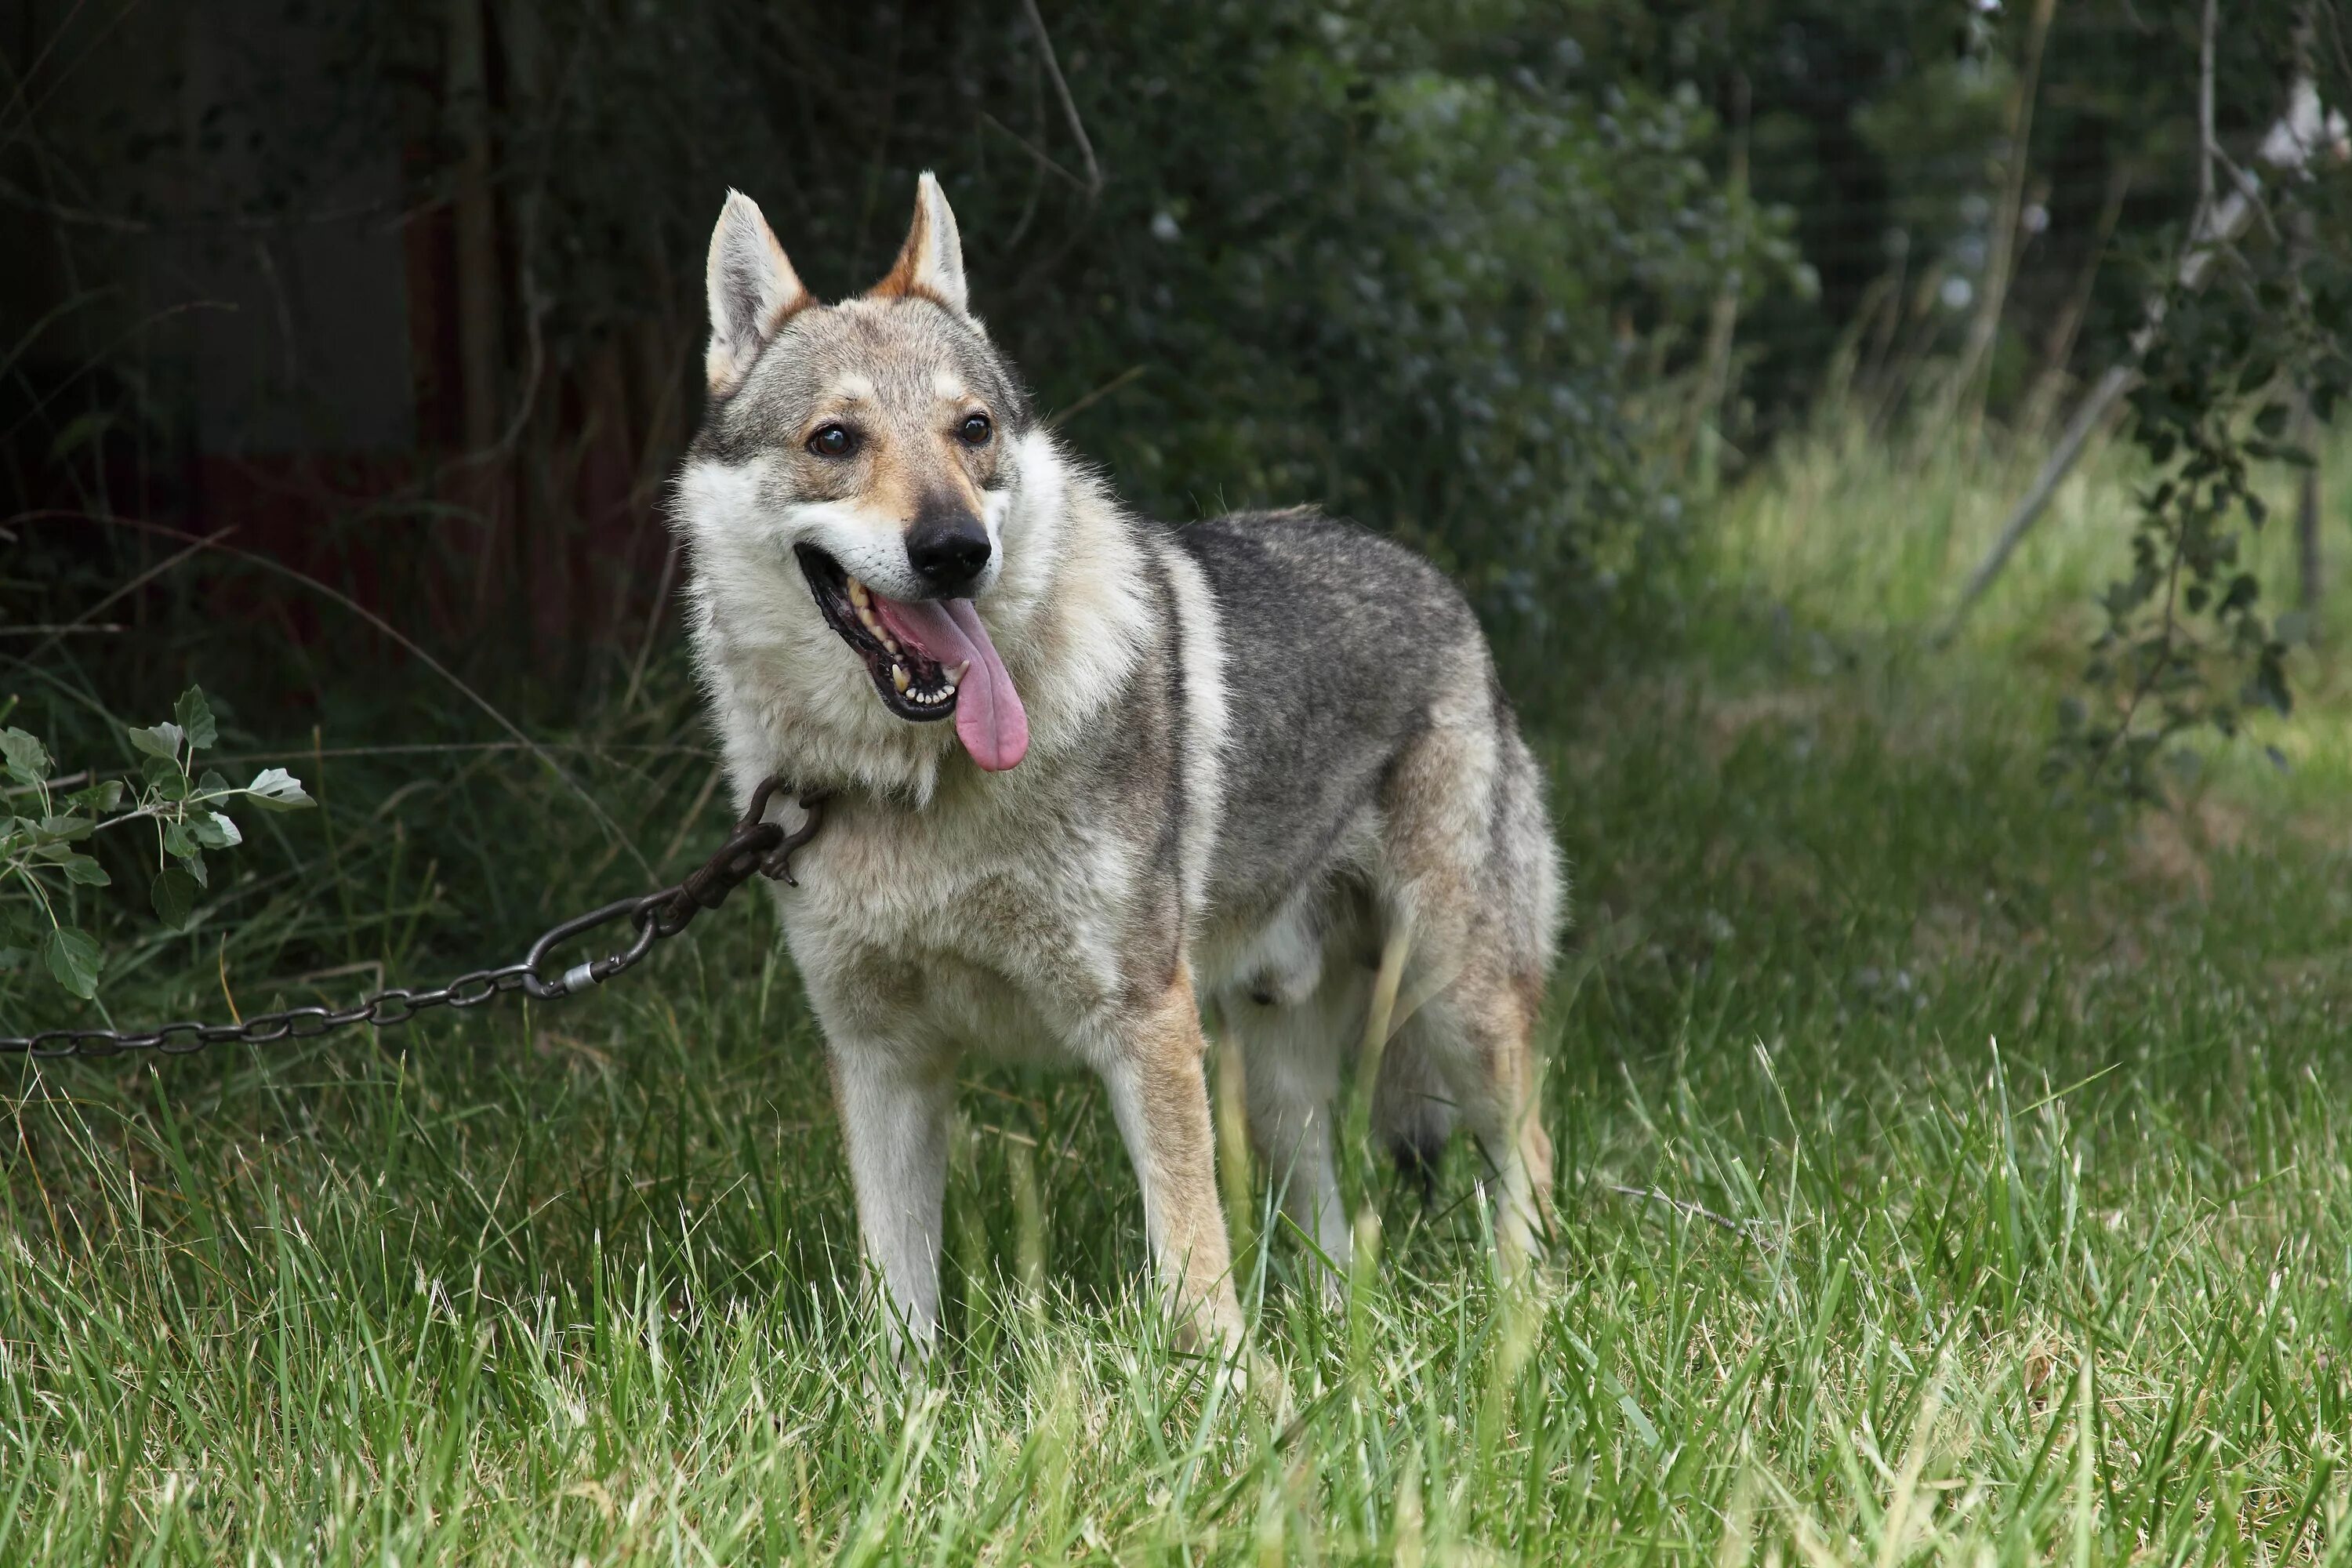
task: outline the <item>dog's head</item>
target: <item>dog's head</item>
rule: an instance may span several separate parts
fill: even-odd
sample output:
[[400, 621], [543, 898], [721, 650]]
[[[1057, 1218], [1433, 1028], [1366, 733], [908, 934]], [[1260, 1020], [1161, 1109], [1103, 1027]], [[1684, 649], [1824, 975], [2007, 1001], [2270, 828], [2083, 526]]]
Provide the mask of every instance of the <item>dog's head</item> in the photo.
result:
[[[969, 310], [958, 226], [936, 179], [922, 174], [910, 233], [891, 271], [865, 295], [825, 306], [805, 289], [753, 201], [730, 192], [709, 248], [709, 407], [681, 483], [681, 520], [693, 544], [705, 612], [766, 626], [759, 639], [792, 649], [797, 671], [828, 695], [850, 727], [865, 734], [952, 717], [957, 738], [983, 770], [1011, 769], [1028, 750], [1027, 712], [974, 603], [1003, 608], [992, 595], [1006, 574], [1006, 532], [1033, 416], [1024, 393]], [[872, 688], [853, 710], [843, 689], [851, 681]], [[803, 595], [788, 613], [777, 595]]]

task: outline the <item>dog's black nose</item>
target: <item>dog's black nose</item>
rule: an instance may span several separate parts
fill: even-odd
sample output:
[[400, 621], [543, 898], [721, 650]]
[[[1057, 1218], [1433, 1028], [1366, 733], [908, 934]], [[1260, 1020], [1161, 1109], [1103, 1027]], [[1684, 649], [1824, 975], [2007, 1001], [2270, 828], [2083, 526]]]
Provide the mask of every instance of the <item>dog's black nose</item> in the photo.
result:
[[910, 565], [930, 588], [945, 596], [954, 596], [971, 586], [989, 563], [992, 547], [980, 519], [960, 510], [952, 516], [919, 516], [908, 534], [907, 546]]

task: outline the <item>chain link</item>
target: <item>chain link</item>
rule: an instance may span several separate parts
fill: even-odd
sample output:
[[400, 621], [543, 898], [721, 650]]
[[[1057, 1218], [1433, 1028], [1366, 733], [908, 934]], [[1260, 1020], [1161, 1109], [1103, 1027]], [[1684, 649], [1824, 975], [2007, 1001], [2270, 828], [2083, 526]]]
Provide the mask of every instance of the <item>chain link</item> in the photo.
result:
[[[793, 795], [806, 815], [801, 826], [790, 831], [763, 819], [773, 796], [792, 790], [779, 776], [762, 782], [742, 817], [716, 854], [676, 886], [608, 904], [562, 922], [540, 936], [520, 961], [502, 967], [472, 971], [434, 989], [386, 988], [344, 1009], [306, 1005], [222, 1025], [181, 1020], [142, 1031], [93, 1028], [54, 1029], [26, 1036], [0, 1036], [0, 1056], [98, 1058], [146, 1050], [167, 1056], [189, 1055], [218, 1042], [257, 1044], [310, 1039], [356, 1025], [392, 1027], [438, 1007], [472, 1008], [519, 989], [535, 1000], [557, 1000], [599, 985], [639, 963], [657, 942], [680, 934], [702, 910], [716, 909], [738, 887], [758, 874], [795, 885], [790, 857], [815, 837], [825, 795]], [[625, 918], [635, 934], [625, 947], [577, 963], [551, 976], [546, 966], [552, 950]]]

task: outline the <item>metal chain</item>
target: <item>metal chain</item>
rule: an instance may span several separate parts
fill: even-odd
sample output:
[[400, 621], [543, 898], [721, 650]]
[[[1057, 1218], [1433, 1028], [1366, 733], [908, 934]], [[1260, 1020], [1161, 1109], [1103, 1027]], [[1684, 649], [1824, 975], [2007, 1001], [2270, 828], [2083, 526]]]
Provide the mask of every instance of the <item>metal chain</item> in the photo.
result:
[[[166, 1056], [188, 1055], [221, 1041], [257, 1044], [307, 1039], [362, 1023], [388, 1028], [436, 1007], [471, 1008], [516, 990], [542, 1002], [575, 995], [637, 964], [657, 942], [680, 934], [701, 911], [716, 908], [754, 874], [797, 885], [790, 868], [791, 856], [814, 837], [825, 795], [794, 796], [807, 816], [796, 830], [763, 820], [772, 795], [791, 788], [778, 776], [761, 783], [746, 811], [717, 854], [677, 885], [646, 895], [620, 900], [561, 923], [540, 936], [519, 963], [471, 972], [433, 989], [388, 988], [344, 1009], [307, 1005], [220, 1026], [182, 1020], [139, 1032], [98, 1028], [53, 1029], [26, 1036], [0, 1036], [0, 1056], [28, 1055], [36, 1058], [100, 1058], [149, 1049]], [[559, 946], [625, 917], [635, 933], [627, 947], [572, 964], [552, 978], [543, 972], [550, 952]]]

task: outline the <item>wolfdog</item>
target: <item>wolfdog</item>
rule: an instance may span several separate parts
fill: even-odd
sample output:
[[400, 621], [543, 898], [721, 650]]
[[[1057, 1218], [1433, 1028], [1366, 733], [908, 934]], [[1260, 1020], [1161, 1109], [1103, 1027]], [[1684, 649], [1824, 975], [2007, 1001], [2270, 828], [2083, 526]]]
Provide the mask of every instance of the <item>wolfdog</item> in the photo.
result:
[[964, 1051], [1075, 1062], [1097, 1071], [1140, 1182], [1149, 1252], [1188, 1342], [1233, 1346], [1243, 1332], [1220, 1202], [1204, 1068], [1204, 1008], [1239, 1045], [1250, 1136], [1327, 1286], [1347, 1269], [1351, 1237], [1334, 1172], [1334, 1100], [1357, 1042], [1380, 1051], [1371, 1114], [1392, 1153], [1427, 1168], [1458, 1121], [1485, 1154], [1505, 1260], [1528, 1259], [1549, 1224], [1551, 1148], [1534, 1108], [1534, 1029], [1560, 921], [1562, 877], [1541, 786], [1469, 605], [1429, 562], [1362, 529], [1301, 509], [1163, 526], [1134, 515], [1055, 438], [971, 307], [957, 223], [936, 179], [924, 174], [905, 247], [878, 285], [832, 306], [811, 297], [752, 200], [730, 191], [708, 252], [708, 404], [675, 489], [674, 514], [689, 564], [689, 635], [739, 802], [772, 773], [830, 795], [822, 828], [777, 893], [785, 939], [823, 1030], [866, 1259], [887, 1286], [896, 1342], [932, 1341], [957, 1062]]

